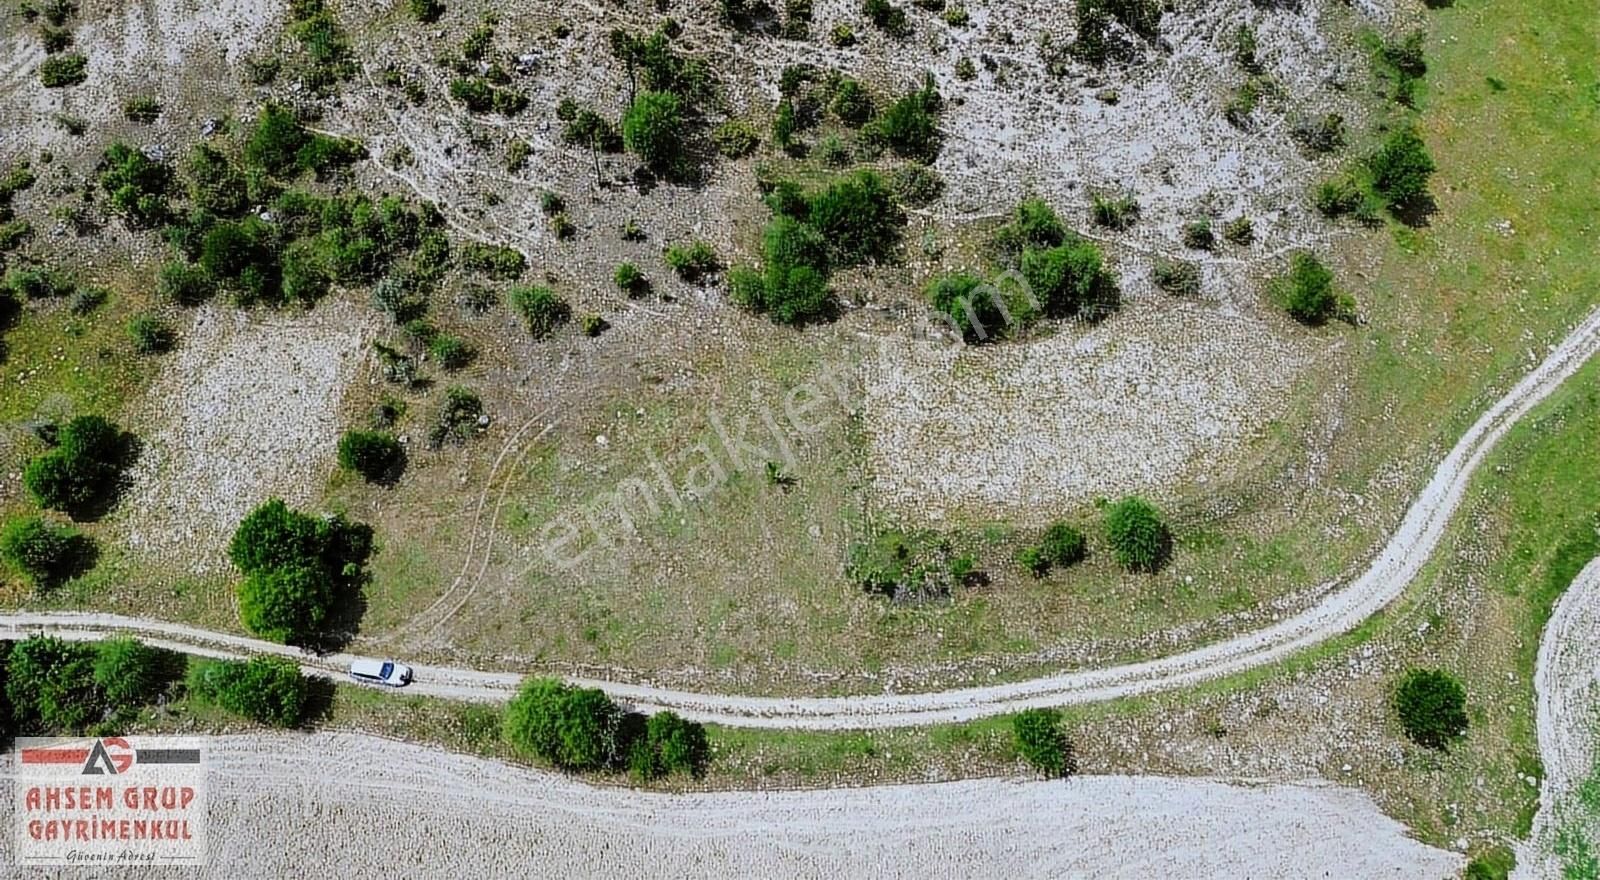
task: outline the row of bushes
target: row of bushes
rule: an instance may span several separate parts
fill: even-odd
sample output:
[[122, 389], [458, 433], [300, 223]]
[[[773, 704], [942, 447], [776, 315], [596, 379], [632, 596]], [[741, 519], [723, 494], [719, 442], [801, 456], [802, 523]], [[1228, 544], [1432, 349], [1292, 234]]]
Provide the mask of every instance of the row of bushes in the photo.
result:
[[626, 770], [639, 780], [649, 780], [672, 774], [700, 775], [710, 754], [704, 727], [666, 711], [648, 717], [623, 711], [602, 690], [576, 687], [552, 678], [536, 678], [527, 680], [506, 709], [503, 724], [503, 738], [520, 754], [541, 759], [563, 769], [582, 772]]

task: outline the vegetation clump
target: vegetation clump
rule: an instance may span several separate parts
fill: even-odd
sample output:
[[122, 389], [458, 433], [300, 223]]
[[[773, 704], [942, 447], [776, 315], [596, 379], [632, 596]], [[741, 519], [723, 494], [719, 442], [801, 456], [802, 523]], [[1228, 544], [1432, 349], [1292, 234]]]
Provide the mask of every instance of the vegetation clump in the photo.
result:
[[1164, 565], [1171, 551], [1171, 535], [1157, 508], [1137, 496], [1129, 496], [1111, 505], [1104, 512], [1104, 525], [1107, 540], [1119, 565], [1131, 572], [1155, 572]]
[[1296, 320], [1309, 325], [1318, 325], [1341, 313], [1351, 311], [1352, 305], [1334, 289], [1332, 272], [1310, 253], [1301, 252], [1292, 255], [1288, 272], [1273, 282], [1271, 287], [1273, 295], [1280, 305]]
[[1413, 129], [1407, 128], [1392, 133], [1366, 163], [1372, 177], [1372, 187], [1384, 198], [1391, 209], [1403, 209], [1426, 197], [1429, 178], [1437, 169], [1420, 136]]
[[293, 661], [286, 658], [260, 656], [245, 660], [192, 660], [185, 681], [189, 693], [213, 703], [230, 712], [271, 727], [290, 728], [297, 726], [303, 717], [309, 694], [309, 684]]
[[363, 568], [372, 548], [372, 529], [337, 516], [314, 517], [291, 509], [276, 497], [260, 505], [242, 520], [229, 545], [230, 560], [246, 576], [239, 588], [241, 620], [253, 634], [278, 642], [313, 647], [329, 639], [335, 627], [350, 623], [340, 618], [341, 612], [352, 606], [364, 577]]
[[1074, 745], [1063, 728], [1061, 712], [1055, 709], [1029, 709], [1014, 715], [1012, 721], [1012, 733], [1013, 745], [1019, 755], [1029, 764], [1049, 778], [1067, 778], [1078, 772]]
[[1082, 560], [1087, 555], [1087, 542], [1082, 532], [1066, 523], [1057, 521], [1047, 528], [1038, 544], [1026, 547], [1019, 552], [1018, 560], [1034, 577], [1044, 577], [1053, 568], [1070, 566]]
[[1466, 696], [1464, 686], [1453, 676], [1441, 670], [1413, 669], [1403, 675], [1392, 694], [1392, 705], [1407, 737], [1420, 746], [1442, 750], [1465, 734], [1469, 724], [1465, 709]]
[[73, 528], [54, 524], [38, 516], [27, 516], [8, 521], [0, 532], [0, 558], [29, 581], [36, 591], [44, 592], [81, 573], [93, 562], [94, 546], [91, 540]]
[[54, 448], [33, 459], [22, 472], [24, 485], [42, 507], [67, 513], [75, 519], [92, 518], [105, 510], [120, 492], [122, 471], [130, 464], [135, 450], [135, 439], [111, 421], [99, 416], [87, 415], [74, 418], [56, 432]]
[[392, 433], [381, 431], [351, 430], [344, 433], [338, 444], [337, 457], [341, 467], [359, 474], [368, 482], [383, 482], [393, 480], [404, 465], [405, 457], [404, 448]]
[[628, 769], [645, 781], [672, 773], [700, 774], [710, 753], [703, 727], [666, 711], [646, 720], [623, 711], [603, 691], [572, 686], [551, 678], [529, 678], [506, 708], [502, 731], [504, 739], [519, 753], [540, 759], [567, 771], [582, 772]]
[[536, 340], [544, 338], [571, 319], [572, 311], [570, 305], [550, 288], [542, 285], [513, 287], [508, 298], [512, 306], [523, 318], [530, 332]]
[[40, 65], [38, 73], [42, 85], [47, 88], [63, 88], [80, 84], [87, 79], [87, 57], [81, 53], [72, 52], [68, 53], [49, 55]]

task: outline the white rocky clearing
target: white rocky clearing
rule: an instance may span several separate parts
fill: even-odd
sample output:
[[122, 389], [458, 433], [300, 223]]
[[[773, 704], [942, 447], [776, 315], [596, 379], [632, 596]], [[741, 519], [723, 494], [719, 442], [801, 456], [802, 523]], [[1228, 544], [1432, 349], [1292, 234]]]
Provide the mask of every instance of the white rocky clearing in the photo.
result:
[[[1320, 785], [1240, 785], [1222, 781], [1090, 776], [1065, 782], [986, 779], [934, 784], [824, 790], [673, 795], [595, 787], [561, 776], [356, 734], [220, 736], [208, 750], [209, 858], [203, 878], [296, 877], [311, 865], [322, 875], [350, 878], [527, 876], [534, 877], [1080, 877], [1084, 878], [1223, 877], [1262, 880], [1331, 876], [1407, 880], [1442, 880], [1456, 876], [1462, 857], [1418, 843], [1359, 791]], [[163, 876], [144, 868], [139, 877]]]

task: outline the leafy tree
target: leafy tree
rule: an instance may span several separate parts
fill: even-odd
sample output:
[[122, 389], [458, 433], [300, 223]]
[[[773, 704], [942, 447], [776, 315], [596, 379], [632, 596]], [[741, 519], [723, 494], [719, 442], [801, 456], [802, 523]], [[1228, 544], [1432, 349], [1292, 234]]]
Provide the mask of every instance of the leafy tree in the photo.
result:
[[1384, 196], [1391, 208], [1402, 208], [1419, 200], [1427, 194], [1428, 180], [1437, 168], [1420, 136], [1413, 129], [1407, 128], [1391, 133], [1380, 149], [1368, 159], [1368, 167], [1372, 175], [1374, 189]]
[[262, 107], [255, 126], [244, 147], [244, 157], [247, 164], [262, 168], [271, 174], [281, 176], [295, 169], [300, 148], [305, 144], [309, 136], [288, 108], [278, 103], [268, 103]]
[[623, 117], [622, 124], [623, 141], [627, 149], [639, 156], [645, 164], [659, 171], [671, 170], [681, 162], [683, 154], [683, 130], [685, 123], [682, 103], [677, 95], [667, 92], [643, 92], [637, 96]]
[[1171, 540], [1169, 531], [1156, 508], [1141, 498], [1130, 495], [1107, 508], [1104, 518], [1107, 539], [1119, 564], [1127, 570], [1137, 572], [1155, 572], [1164, 564], [1170, 551]]
[[37, 516], [9, 520], [0, 532], [0, 558], [27, 577], [36, 590], [48, 590], [81, 572], [94, 560], [93, 542], [73, 528], [52, 524]]
[[191, 661], [185, 683], [189, 691], [231, 712], [269, 726], [287, 728], [296, 726], [302, 718], [308, 694], [308, 683], [294, 662], [282, 657], [257, 656], [245, 661]]
[[248, 574], [238, 589], [241, 620], [250, 631], [263, 638], [287, 644], [302, 644], [313, 640], [325, 630], [335, 601], [333, 584], [325, 571], [313, 566], [291, 565], [285, 567], [265, 569]]
[[1340, 298], [1334, 288], [1332, 272], [1312, 254], [1302, 252], [1292, 255], [1288, 273], [1273, 283], [1272, 290], [1280, 305], [1296, 320], [1312, 325], [1322, 324], [1340, 309]]
[[14, 643], [6, 663], [6, 694], [20, 731], [38, 734], [78, 734], [102, 718], [106, 708], [105, 696], [96, 682], [94, 672], [96, 654], [94, 644], [67, 641], [53, 637], [37, 636]]
[[341, 437], [338, 447], [338, 460], [341, 467], [357, 472], [369, 482], [379, 482], [393, 477], [404, 463], [404, 449], [393, 434], [383, 431], [350, 430]]
[[709, 752], [709, 745], [703, 726], [698, 723], [685, 720], [672, 711], [664, 711], [651, 716], [646, 722], [643, 736], [635, 738], [630, 747], [629, 758], [630, 769], [636, 777], [647, 780], [677, 773], [694, 776], [702, 774]]
[[280, 499], [270, 499], [247, 515], [235, 532], [229, 547], [230, 559], [246, 576], [239, 589], [241, 618], [247, 627], [263, 637], [286, 643], [309, 645], [320, 641], [334, 623], [343, 596], [359, 587], [364, 565], [372, 549], [372, 529], [338, 516], [318, 518], [291, 509]]
[[531, 334], [537, 339], [542, 339], [570, 320], [572, 312], [570, 305], [550, 288], [542, 285], [513, 287], [509, 296], [510, 304], [524, 319]]
[[1468, 719], [1465, 710], [1466, 691], [1455, 677], [1441, 670], [1411, 669], [1401, 678], [1393, 693], [1392, 704], [1408, 738], [1424, 747], [1443, 750], [1453, 741], [1464, 735], [1468, 727]]
[[1050, 778], [1066, 778], [1076, 773], [1077, 767], [1073, 744], [1063, 729], [1061, 712], [1054, 709], [1028, 709], [1013, 716], [1013, 744], [1019, 754], [1031, 765]]
[[114, 499], [119, 490], [122, 471], [132, 457], [133, 437], [102, 416], [77, 416], [59, 430], [56, 447], [32, 460], [23, 472], [23, 483], [42, 507], [65, 512], [77, 519], [100, 513], [100, 508]]
[[166, 684], [165, 661], [162, 652], [132, 638], [121, 637], [106, 640], [98, 643], [93, 668], [94, 681], [113, 710], [127, 711], [154, 701]]
[[619, 736], [623, 713], [601, 690], [574, 687], [551, 679], [529, 679], [507, 708], [504, 724], [504, 737], [519, 751], [537, 756], [565, 769], [579, 771], [599, 770], [614, 765], [621, 754]]

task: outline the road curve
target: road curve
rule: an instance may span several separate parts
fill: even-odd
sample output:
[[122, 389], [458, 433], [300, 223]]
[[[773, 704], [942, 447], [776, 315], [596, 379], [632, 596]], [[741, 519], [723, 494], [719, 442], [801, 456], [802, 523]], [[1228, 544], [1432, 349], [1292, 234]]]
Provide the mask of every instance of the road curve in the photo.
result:
[[[596, 686], [646, 712], [670, 709], [693, 719], [733, 726], [822, 730], [884, 728], [959, 722], [1032, 708], [1103, 701], [1175, 689], [1267, 665], [1349, 631], [1398, 597], [1430, 558], [1468, 486], [1472, 475], [1507, 430], [1600, 351], [1600, 309], [1590, 314], [1534, 369], [1478, 419], [1442, 461], [1385, 546], [1365, 570], [1307, 610], [1272, 625], [1199, 648], [1142, 662], [1068, 672], [1011, 683], [927, 693], [781, 698], [700, 693], [659, 688], [646, 684], [572, 678], [584, 686]], [[281, 645], [164, 622], [104, 614], [18, 612], [0, 615], [0, 634], [48, 631], [79, 638], [96, 638], [115, 633], [134, 634], [160, 646], [219, 656], [271, 653], [296, 658], [309, 672], [338, 672], [353, 658], [345, 654], [315, 657]], [[410, 692], [481, 701], [502, 701], [513, 692], [521, 673], [420, 666]]]

